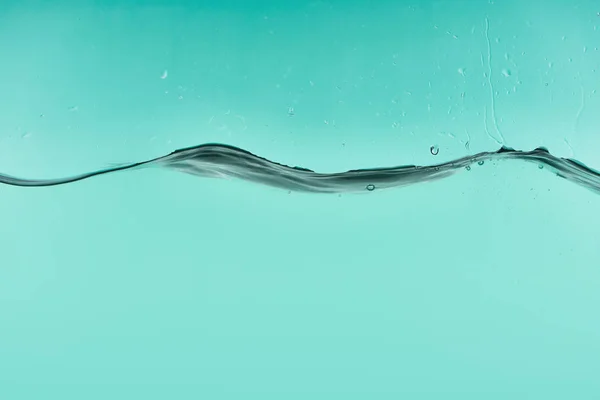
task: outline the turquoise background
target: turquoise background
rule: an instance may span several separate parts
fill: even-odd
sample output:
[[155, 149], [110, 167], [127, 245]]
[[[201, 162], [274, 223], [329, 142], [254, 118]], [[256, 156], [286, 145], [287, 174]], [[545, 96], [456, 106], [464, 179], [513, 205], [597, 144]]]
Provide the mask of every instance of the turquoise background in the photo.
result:
[[[532, 165], [498, 161], [441, 181], [360, 195], [312, 195], [293, 193], [238, 181], [212, 180], [154, 169], [111, 175], [56, 188], [0, 188], [0, 398], [5, 399], [255, 399], [596, 399], [600, 397], [600, 211], [600, 197]], [[276, 161], [326, 172], [366, 167], [436, 163], [497, 147], [502, 135], [507, 145], [526, 150], [541, 146], [599, 169], [600, 6], [597, 1], [254, 1], [97, 1], [3, 1], [0, 5], [0, 172], [26, 178], [58, 177], [162, 155], [178, 148], [212, 141], [235, 145]]]

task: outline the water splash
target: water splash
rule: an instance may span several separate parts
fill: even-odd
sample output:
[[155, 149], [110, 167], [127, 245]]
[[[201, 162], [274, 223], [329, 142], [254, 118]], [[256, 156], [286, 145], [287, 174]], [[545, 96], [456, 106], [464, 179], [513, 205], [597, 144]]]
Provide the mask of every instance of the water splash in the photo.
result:
[[120, 171], [151, 167], [167, 168], [202, 177], [223, 178], [234, 178], [293, 191], [320, 193], [343, 193], [369, 191], [395, 187], [399, 187], [441, 179], [470, 169], [470, 165], [476, 163], [480, 165], [489, 160], [511, 160], [528, 162], [543, 166], [545, 171], [551, 171], [562, 178], [600, 194], [600, 173], [576, 160], [554, 156], [546, 148], [537, 148], [531, 151], [516, 150], [504, 146], [493, 152], [483, 152], [438, 164], [426, 166], [407, 165], [383, 168], [360, 169], [334, 173], [320, 173], [304, 168], [287, 166], [267, 159], [240, 148], [228, 145], [210, 143], [177, 150], [167, 155], [150, 160], [112, 167], [66, 178], [37, 180], [18, 178], [0, 173], [0, 183], [24, 187], [40, 187], [67, 184], [101, 175], [111, 174]]

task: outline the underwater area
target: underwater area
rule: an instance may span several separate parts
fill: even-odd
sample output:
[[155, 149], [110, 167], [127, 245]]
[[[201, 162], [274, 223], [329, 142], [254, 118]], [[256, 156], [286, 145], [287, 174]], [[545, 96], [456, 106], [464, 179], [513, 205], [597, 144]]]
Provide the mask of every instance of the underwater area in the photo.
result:
[[589, 0], [532, 2], [512, 0], [311, 1], [175, 0], [10, 0], [0, 2], [0, 397], [4, 399], [400, 399], [599, 399], [600, 393], [600, 245], [600, 2]]

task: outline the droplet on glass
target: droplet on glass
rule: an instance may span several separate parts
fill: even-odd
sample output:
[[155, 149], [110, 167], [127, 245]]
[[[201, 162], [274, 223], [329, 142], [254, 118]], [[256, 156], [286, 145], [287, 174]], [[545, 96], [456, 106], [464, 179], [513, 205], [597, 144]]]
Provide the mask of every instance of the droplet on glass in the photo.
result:
[[371, 184], [367, 185], [366, 189], [369, 191], [373, 191], [375, 189], [375, 185]]
[[436, 155], [439, 153], [439, 147], [436, 145], [434, 145], [430, 147], [430, 150], [431, 154], [435, 156]]

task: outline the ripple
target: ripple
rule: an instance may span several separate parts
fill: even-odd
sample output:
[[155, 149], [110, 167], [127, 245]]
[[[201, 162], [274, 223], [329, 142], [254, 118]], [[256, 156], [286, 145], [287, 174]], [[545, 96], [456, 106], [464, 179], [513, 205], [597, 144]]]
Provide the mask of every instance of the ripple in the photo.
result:
[[177, 150], [167, 155], [150, 160], [108, 168], [66, 178], [38, 180], [18, 178], [0, 173], [0, 183], [25, 187], [40, 187], [67, 184], [97, 176], [115, 173], [121, 171], [150, 167], [162, 167], [202, 177], [223, 178], [234, 178], [293, 191], [320, 193], [345, 193], [370, 191], [396, 187], [401, 187], [441, 179], [469, 169], [472, 163], [482, 164], [487, 160], [510, 160], [534, 163], [564, 179], [600, 194], [600, 172], [591, 168], [576, 160], [554, 156], [546, 149], [541, 147], [530, 151], [523, 151], [505, 147], [493, 152], [484, 152], [460, 158], [444, 163], [426, 166], [404, 165], [380, 168], [360, 169], [334, 173], [321, 173], [301, 167], [292, 167], [272, 161], [231, 145], [209, 143]]

